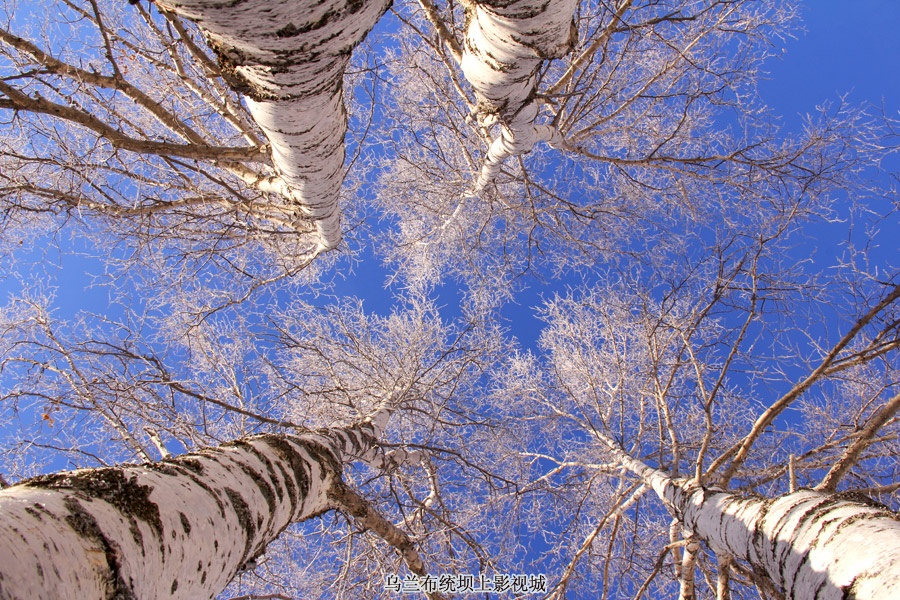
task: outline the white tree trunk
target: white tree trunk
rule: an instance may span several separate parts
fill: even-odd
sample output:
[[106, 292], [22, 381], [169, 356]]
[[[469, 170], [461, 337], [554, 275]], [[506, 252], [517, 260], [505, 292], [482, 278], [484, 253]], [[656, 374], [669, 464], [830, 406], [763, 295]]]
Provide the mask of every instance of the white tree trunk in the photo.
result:
[[797, 600], [844, 600], [850, 598], [874, 600], [892, 600], [900, 597], [900, 521], [897, 514], [864, 498], [803, 489], [777, 498], [746, 497], [722, 491], [706, 489], [671, 477], [632, 458], [606, 441], [625, 467], [641, 477], [656, 492], [676, 518], [698, 538], [703, 539], [718, 555], [729, 555], [750, 564], [755, 572], [763, 574], [790, 599]]
[[290, 524], [330, 510], [329, 493], [340, 480], [343, 456], [370, 454], [377, 425], [369, 422], [355, 428], [314, 432], [300, 436], [262, 435], [160, 462], [134, 466], [82, 470], [38, 477], [0, 491], [0, 597], [4, 599], [63, 598], [94, 599], [211, 598], [223, 590], [244, 564], [263, 553], [267, 545]]
[[343, 177], [344, 144], [347, 122], [341, 91], [344, 72], [352, 51], [363, 39], [390, 5], [390, 0], [327, 0], [319, 2], [259, 0], [227, 1], [193, 0], [156, 0], [161, 7], [195, 21], [207, 36], [233, 86], [247, 97], [249, 109], [271, 144], [273, 161], [303, 217], [316, 221], [320, 250], [335, 248], [341, 240], [338, 197]]
[[840, 600], [847, 598], [892, 599], [900, 597], [900, 523], [896, 514], [884, 508], [832, 494], [803, 490], [774, 499], [744, 498], [728, 493], [696, 490], [682, 496], [683, 519], [718, 553], [733, 554], [765, 572], [773, 583], [784, 592], [786, 597], [795, 599]]
[[478, 112], [483, 115], [496, 115], [501, 126], [501, 135], [494, 140], [487, 155], [476, 188], [478, 192], [496, 177], [502, 162], [508, 157], [529, 152], [537, 141], [558, 142], [558, 134], [549, 126], [535, 124], [539, 106], [535, 100], [539, 69], [543, 61], [564, 56], [573, 48], [577, 34], [572, 19], [578, 2], [574, 0], [519, 0], [511, 2], [476, 2], [467, 12], [468, 22], [461, 66], [467, 80], [474, 88], [479, 103]]

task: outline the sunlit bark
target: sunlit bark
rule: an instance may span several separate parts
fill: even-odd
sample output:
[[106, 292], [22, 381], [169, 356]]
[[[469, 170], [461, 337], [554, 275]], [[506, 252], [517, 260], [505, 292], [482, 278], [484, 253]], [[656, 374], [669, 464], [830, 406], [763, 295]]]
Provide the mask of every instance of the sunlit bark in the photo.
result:
[[[239, 571], [264, 553], [267, 546], [289, 525], [335, 508], [343, 509], [394, 547], [415, 573], [427, 574], [421, 557], [406, 534], [381, 516], [341, 481], [344, 462], [354, 459], [381, 466], [387, 460], [376, 445], [401, 394], [397, 391], [382, 398], [373, 414], [354, 427], [311, 431], [300, 435], [261, 435], [155, 463], [66, 472], [34, 478], [0, 491], [0, 556], [0, 595], [5, 599], [43, 597], [111, 598], [211, 598], [224, 589]], [[418, 453], [404, 453], [403, 460], [416, 460]]]
[[[764, 248], [749, 248], [746, 255], [733, 255], [702, 275], [705, 266], [691, 262], [690, 276], [655, 294], [631, 279], [622, 289], [616, 281], [549, 302], [544, 316], [551, 325], [542, 337], [543, 347], [552, 353], [550, 376], [557, 391], [542, 397], [549, 420], [560, 420], [596, 439], [606, 461], [612, 456], [631, 472], [622, 481], [652, 487], [664, 502], [630, 513], [635, 533], [617, 556], [593, 544], [598, 559], [593, 573], [584, 565], [578, 575], [602, 579], [601, 568], [619, 572], [618, 583], [637, 570], [637, 597], [715, 597], [744, 596], [756, 586], [764, 598], [890, 597], [896, 590], [897, 571], [887, 567], [900, 557], [900, 531], [893, 498], [898, 406], [896, 357], [898, 288], [894, 285], [874, 285], [826, 345], [817, 339], [813, 351], [777, 357], [776, 368], [801, 370], [778, 386], [784, 391], [768, 404], [754, 383], [771, 375], [758, 367], [769, 363], [758, 357], [760, 338], [771, 344], [759, 322], [783, 323], [760, 309], [774, 296], [796, 311], [808, 299], [800, 293], [788, 304]], [[664, 505], [677, 524], [667, 540], [661, 538]], [[626, 497], [617, 491], [599, 510]], [[572, 452], [570, 443], [560, 443], [558, 457]], [[671, 552], [675, 568], [662, 569], [667, 553]], [[632, 555], [644, 553], [638, 569], [631, 566]], [[888, 504], [889, 508], [865, 498], [864, 493]], [[791, 333], [802, 340], [806, 325]], [[739, 456], [741, 463], [729, 469], [730, 461]], [[791, 408], [805, 417], [786, 416]], [[817, 421], [813, 410], [827, 413]], [[568, 555], [582, 552], [570, 546]]]
[[39, 477], [0, 491], [0, 555], [0, 594], [4, 598], [211, 598], [223, 589], [244, 564], [263, 553], [267, 545], [289, 525], [332, 508], [327, 493], [340, 478], [341, 462], [347, 451], [357, 451], [368, 442], [364, 431], [347, 431], [339, 433], [326, 431], [300, 436], [275, 435], [261, 436], [155, 463], [117, 468], [90, 469]]
[[478, 102], [477, 113], [488, 122], [500, 122], [500, 133], [491, 144], [475, 187], [477, 193], [495, 178], [503, 161], [511, 156], [529, 152], [538, 141], [557, 143], [562, 141], [553, 126], [536, 123], [539, 105], [535, 97], [538, 83], [538, 72], [544, 61], [565, 56], [574, 45], [578, 33], [572, 20], [578, 2], [572, 0], [557, 0], [550, 2], [520, 0], [516, 2], [475, 2], [468, 10], [468, 23], [461, 61], [461, 67], [467, 80], [474, 88]]
[[160, 0], [158, 6], [195, 21], [206, 34], [231, 85], [245, 95], [251, 113], [271, 144], [273, 161], [303, 217], [315, 221], [321, 250], [334, 249], [341, 240], [338, 196], [343, 178], [344, 143], [347, 121], [342, 94], [343, 75], [353, 48], [359, 44], [389, 6], [391, 1], [358, 2], [337, 0], [316, 4], [298, 1], [272, 2], [261, 0], [236, 3], [195, 1], [175, 2]]
[[895, 598], [900, 591], [900, 520], [893, 511], [858, 496], [824, 493], [806, 489], [775, 498], [748, 497], [692, 484], [685, 480], [676, 479], [626, 454], [607, 438], [606, 445], [620, 462], [653, 489], [676, 518], [714, 551], [749, 563], [755, 572], [762, 573], [787, 597], [797, 600], [860, 598], [875, 600]]

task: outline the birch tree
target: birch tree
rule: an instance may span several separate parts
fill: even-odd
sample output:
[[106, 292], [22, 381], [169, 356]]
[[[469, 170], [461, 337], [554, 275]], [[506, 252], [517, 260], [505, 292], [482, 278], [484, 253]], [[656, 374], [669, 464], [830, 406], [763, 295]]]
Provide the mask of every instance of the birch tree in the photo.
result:
[[[394, 37], [400, 48], [386, 68], [391, 108], [405, 117], [386, 122], [384, 166], [379, 202], [400, 222], [386, 251], [409, 278], [451, 278], [475, 288], [490, 286], [486, 297], [502, 298], [524, 272], [552, 277], [560, 270], [620, 259], [623, 249], [643, 238], [659, 245], [677, 239], [670, 231], [705, 226], [705, 215], [724, 212], [747, 215], [763, 206], [810, 214], [823, 212], [823, 191], [849, 178], [872, 157], [864, 153], [846, 153], [848, 140], [869, 137], [871, 124], [851, 106], [838, 106], [810, 120], [804, 132], [782, 139], [755, 90], [761, 64], [789, 31], [797, 13], [790, 2], [666, 2], [583, 2], [575, 11], [576, 34], [565, 34], [563, 3], [547, 5], [560, 17], [548, 31], [558, 32], [557, 45], [538, 62], [515, 59], [522, 70], [509, 70], [511, 83], [475, 59], [483, 36], [500, 44], [502, 33], [482, 33], [502, 21], [509, 32], [516, 26], [500, 19], [484, 26], [470, 16], [482, 6], [423, 2], [421, 10], [400, 5], [394, 11], [420, 38], [403, 33]], [[507, 100], [490, 100], [489, 82], [528, 98], [527, 110], [511, 100], [509, 110], [536, 128], [521, 140], [532, 151], [513, 156], [510, 125], [471, 117]], [[478, 67], [456, 67], [456, 49], [463, 60]], [[536, 136], [554, 141], [530, 147]], [[472, 198], [473, 180], [483, 192]], [[734, 116], [734, 128], [720, 125]], [[502, 48], [512, 54], [514, 44]]]
[[[335, 248], [341, 239], [337, 202], [342, 181], [346, 119], [341, 88], [350, 55], [386, 9], [386, 3], [317, 5], [282, 2], [276, 6], [243, 4], [240, 8], [204, 3], [159, 4], [160, 14], [151, 7], [64, 3], [64, 17], [75, 21], [70, 27], [87, 38], [73, 49], [55, 48], [8, 29], [2, 34], [10, 69], [38, 68], [21, 83], [3, 83], [3, 108], [68, 124], [105, 143], [101, 154], [151, 155], [163, 159], [156, 169], [185, 170], [191, 179], [205, 176], [224, 188], [224, 198], [213, 195], [174, 200], [146, 198], [139, 209], [142, 214], [234, 205], [241, 211], [305, 233], [311, 224], [319, 250]], [[9, 186], [7, 196], [55, 202], [93, 212], [125, 216], [139, 207], [121, 205], [117, 191], [85, 190], [70, 175], [67, 189], [38, 184]], [[32, 156], [36, 167], [45, 161], [41, 147], [9, 151], [9, 158]], [[223, 181], [193, 161], [213, 161], [230, 175]], [[193, 31], [175, 13], [198, 22], [215, 57]], [[254, 189], [257, 198], [241, 199], [235, 187]], [[213, 116], [207, 123], [196, 123], [200, 110]], [[25, 120], [25, 127], [43, 128], [42, 121]], [[129, 165], [112, 173], [138, 175]], [[92, 53], [90, 67], [84, 69], [85, 51]], [[102, 173], [107, 160], [95, 160]], [[258, 195], [268, 195], [269, 202], [260, 202]], [[84, 198], [100, 191], [99, 199]], [[244, 95], [246, 106], [233, 92]]]
[[[3, 598], [55, 597], [75, 594], [84, 598], [128, 597], [133, 598], [181, 597], [186, 598], [214, 597], [250, 562], [264, 553], [267, 545], [290, 524], [347, 504], [347, 495], [366, 505], [341, 483], [341, 465], [348, 457], [372, 451], [379, 415], [357, 429], [322, 431], [301, 436], [274, 435], [243, 439], [225, 447], [213, 448], [158, 463], [72, 472], [35, 478], [0, 491], [0, 508], [4, 516], [0, 537], [3, 555], [2, 588]], [[420, 560], [404, 534], [390, 530], [404, 542], [414, 570], [422, 570]]]
[[[1, 106], [4, 122], [2, 193], [5, 249], [10, 257], [32, 241], [74, 223], [76, 235], [93, 239], [113, 276], [135, 277], [145, 292], [139, 301], [187, 313], [187, 327], [223, 306], [248, 301], [265, 288], [281, 287], [293, 292], [320, 279], [325, 264], [310, 265], [320, 253], [337, 247], [341, 238], [338, 200], [344, 178], [344, 138], [348, 123], [342, 95], [344, 70], [354, 49], [385, 10], [386, 5], [345, 6], [335, 12], [324, 6], [304, 15], [289, 4], [278, 5], [295, 21], [246, 4], [238, 16], [207, 6], [205, 15], [179, 5], [207, 27], [206, 34], [162, 5], [99, 2], [35, 2], [30, 13], [48, 15], [48, 20], [33, 19], [10, 3], [4, 10]], [[245, 28], [235, 37], [226, 27]]]
[[[803, 332], [820, 317], [817, 295], [803, 299], [810, 285], [804, 274], [779, 269], [778, 252], [761, 243], [755, 248], [734, 241], [672, 270], [651, 289], [627, 274], [618, 282], [556, 299], [546, 306], [547, 329], [541, 339], [550, 356], [548, 391], [525, 356], [512, 363], [507, 382], [511, 394], [523, 394], [538, 405], [531, 414], [569, 431], [576, 443], [557, 446], [549, 439], [540, 464], [550, 465], [536, 482], [543, 485], [561, 478], [566, 494], [581, 494], [578, 482], [611, 479], [604, 492], [570, 519], [581, 535], [567, 542], [568, 556], [553, 598], [600, 576], [605, 594], [627, 589], [630, 596], [753, 597], [751, 589], [764, 598], [891, 597], [896, 587], [897, 518], [894, 476], [898, 372], [897, 284], [870, 282], [859, 306], [845, 313], [841, 332], [829, 332], [827, 345], [813, 338], [810, 351], [799, 350], [799, 336], [782, 352], [785, 332], [796, 326]], [[538, 454], [524, 453], [524, 458], [536, 462]]]
[[[477, 101], [475, 117], [483, 127], [498, 123], [501, 133], [492, 140], [474, 188], [475, 195], [496, 178], [502, 164], [508, 157], [529, 152], [537, 141], [559, 143], [559, 134], [550, 126], [536, 123], [539, 107], [536, 99], [539, 71], [545, 61], [564, 57], [574, 47], [577, 31], [572, 20], [577, 4], [571, 0], [552, 2], [474, 3], [467, 8], [465, 41], [458, 59], [460, 68], [466, 80], [473, 88]], [[437, 25], [439, 33], [448, 30]], [[455, 44], [451, 41], [447, 44], [453, 49]]]
[[280, 179], [273, 184], [284, 186], [282, 194], [294, 200], [303, 216], [315, 223], [319, 245], [323, 249], [335, 248], [340, 240], [340, 224], [337, 199], [343, 177], [344, 141], [346, 118], [341, 90], [351, 51], [362, 41], [388, 7], [388, 1], [359, 3], [338, 1], [313, 5], [302, 2], [244, 2], [239, 6], [201, 2], [163, 3], [158, 6], [189, 18], [198, 24], [226, 70], [232, 86], [246, 95], [249, 111], [272, 145], [272, 159]]
[[[493, 358], [496, 334], [470, 325], [444, 323], [426, 298], [410, 298], [406, 308], [383, 317], [366, 314], [359, 303], [347, 301], [334, 306], [295, 305], [278, 315], [269, 352], [250, 341], [260, 337], [231, 320], [208, 319], [187, 348], [142, 341], [125, 323], [72, 326], [57, 322], [43, 304], [32, 298], [14, 302], [3, 311], [2, 414], [19, 423], [3, 433], [4, 481], [13, 482], [36, 473], [39, 464], [102, 465], [101, 470], [84, 470], [27, 480], [4, 491], [21, 510], [38, 501], [56, 514], [55, 525], [76, 538], [65, 551], [90, 562], [96, 553], [84, 544], [100, 547], [111, 570], [85, 570], [82, 562], [69, 562], [57, 580], [46, 579], [48, 596], [79, 579], [88, 598], [105, 585], [130, 587], [137, 596], [213, 597], [235, 578], [232, 595], [278, 593], [314, 598], [344, 593], [366, 598], [383, 595], [384, 574], [427, 574], [426, 562], [443, 572], [467, 571], [486, 554], [468, 530], [483, 517], [471, 499], [503, 484], [473, 440], [489, 436], [490, 420], [474, 403], [461, 404]], [[37, 555], [40, 565], [11, 563], [10, 590], [28, 590], [36, 574], [62, 558]], [[108, 488], [118, 482], [152, 505], [153, 520], [133, 516]], [[294, 480], [296, 470], [313, 482], [310, 469], [328, 479], [304, 501]], [[182, 556], [204, 555], [204, 570], [184, 579]], [[201, 474], [178, 466], [208, 459], [214, 464]], [[4, 556], [14, 548], [21, 541], [11, 530], [4, 532]], [[142, 566], [154, 552], [159, 552], [158, 572]], [[158, 583], [168, 576], [179, 582], [175, 591]], [[249, 534], [235, 529], [243, 521], [257, 524]], [[20, 515], [4, 504], [12, 523], [32, 513]], [[207, 527], [206, 509], [223, 521]], [[161, 523], [178, 527], [177, 544]], [[191, 538], [179, 513], [195, 524]], [[79, 514], [89, 529], [70, 527]], [[219, 530], [233, 532], [239, 540], [216, 535]], [[135, 459], [144, 466], [115, 466]], [[247, 517], [244, 503], [260, 513]], [[311, 452], [315, 465], [302, 467]], [[42, 535], [58, 537], [49, 526]], [[309, 517], [314, 521], [285, 528]], [[246, 556], [234, 548], [252, 548]], [[85, 584], [83, 573], [96, 575]], [[463, 480], [465, 492], [454, 491]]]
[[[745, 561], [756, 578], [766, 577], [774, 592], [790, 598], [892, 598], [900, 588], [896, 557], [900, 551], [900, 527], [894, 511], [863, 496], [843, 495], [812, 490], [797, 490], [773, 499], [754, 498], [680, 481], [625, 454], [608, 438], [608, 448], [629, 471], [641, 478], [644, 485], [651, 487], [678, 521], [686, 535], [707, 544], [719, 560], [717, 598], [730, 594], [729, 576], [735, 560]], [[682, 562], [681, 598], [695, 598], [693, 575], [686, 570], [693, 570], [696, 550], [688, 542]], [[886, 410], [895, 413], [896, 396], [887, 403]]]
[[17, 11], [13, 4], [4, 7], [2, 42], [2, 91], [0, 97], [3, 126], [2, 157], [3, 249], [9, 265], [23, 248], [50, 246], [71, 235], [102, 257], [112, 278], [133, 276], [144, 290], [141, 301], [157, 306], [191, 299], [186, 310], [202, 314], [216, 307], [251, 297], [256, 290], [280, 282], [313, 282], [320, 272], [309, 266], [317, 246], [314, 222], [297, 213], [297, 205], [281, 195], [267, 143], [239, 95], [232, 90], [199, 33], [188, 22], [144, 4], [35, 2], [29, 11]]
[[[386, 251], [408, 278], [459, 278], [490, 289], [481, 296], [501, 298], [519, 274], [550, 264], [563, 268], [614, 258], [633, 232], [665, 240], [667, 231], [708, 211], [736, 211], [771, 202], [785, 210], [819, 211], [822, 191], [867, 157], [847, 152], [849, 138], [865, 134], [865, 125], [849, 107], [836, 108], [791, 142], [780, 139], [755, 97], [756, 73], [775, 42], [787, 32], [795, 12], [790, 3], [711, 0], [702, 3], [662, 2], [511, 4], [399, 4], [393, 11], [402, 24], [375, 38], [367, 36], [387, 4], [319, 6], [310, 14], [280, 2], [276, 13], [243, 2], [239, 12], [217, 4], [140, 5], [62, 3], [59, 35], [42, 37], [40, 25], [10, 16], [4, 37], [6, 80], [2, 107], [12, 115], [7, 140], [6, 222], [23, 228], [42, 231], [67, 219], [104, 223], [99, 240], [116, 231], [129, 259], [144, 256], [153, 276], [176, 288], [210, 276], [209, 264], [236, 277], [221, 282], [219, 297], [195, 301], [199, 314], [290, 276], [317, 280], [309, 261], [340, 241], [338, 197], [367, 204], [366, 188], [379, 179], [378, 210], [398, 225]], [[347, 128], [342, 96], [343, 80], [352, 52], [365, 39], [373, 60], [360, 57], [354, 69], [371, 84], [368, 98], [350, 94], [357, 130]], [[345, 133], [351, 134], [355, 158], [348, 174], [350, 183], [341, 193]], [[714, 126], [728, 110], [744, 121], [730, 132]], [[546, 160], [559, 161], [552, 174], [540, 169]], [[563, 183], [578, 180], [577, 193]], [[198, 22], [200, 32], [178, 16]]]
[[[854, 594], [895, 584], [870, 577], [894, 551], [893, 516], [874, 502], [897, 508], [897, 265], [855, 260], [813, 273], [791, 251], [792, 234], [831, 210], [833, 193], [850, 189], [884, 154], [877, 123], [843, 103], [824, 111], [788, 140], [775, 128], [756, 88], [762, 63], [792, 29], [795, 5], [779, 0], [497, 1], [396, 3], [354, 3], [160, 1], [152, 5], [65, 0], [44, 5], [50, 18], [36, 21], [7, 3], [0, 34], [0, 189], [3, 249], [12, 257], [67, 225], [94, 240], [126, 308], [62, 323], [33, 283], [0, 314], [3, 481], [11, 518], [5, 526], [10, 581], [116, 594], [211, 596], [229, 582], [228, 596], [384, 598], [383, 576], [399, 574], [547, 572], [553, 597], [803, 597], [803, 593]], [[341, 200], [353, 221], [385, 219], [373, 230], [400, 293], [390, 314], [372, 315], [353, 299], [329, 304], [302, 291], [328, 270], [321, 257], [341, 244]], [[496, 319], [524, 274], [557, 278], [575, 268], [586, 283], [546, 304], [542, 357], [516, 351]], [[865, 529], [885, 552], [847, 562], [815, 534], [850, 513], [831, 542]], [[64, 549], [44, 556], [38, 539], [21, 547], [17, 523], [35, 525]], [[443, 281], [461, 285], [447, 321], [431, 296]], [[800, 511], [807, 529], [767, 529]], [[29, 478], [60, 466], [104, 468]]]

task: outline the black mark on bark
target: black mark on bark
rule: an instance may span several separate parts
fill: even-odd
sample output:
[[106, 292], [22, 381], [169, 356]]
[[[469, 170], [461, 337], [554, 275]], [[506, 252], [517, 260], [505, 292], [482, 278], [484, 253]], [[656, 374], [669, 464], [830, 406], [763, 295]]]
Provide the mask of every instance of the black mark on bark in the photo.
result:
[[183, 513], [179, 511], [179, 517], [185, 534], [190, 534], [191, 529], [191, 525], [189, 520], [187, 516]]
[[[53, 474], [34, 478], [27, 483], [31, 486], [46, 489], [67, 489], [74, 490], [86, 497], [101, 500], [113, 506], [122, 514], [130, 519], [135, 518], [142, 520], [152, 527], [161, 539], [163, 530], [158, 505], [149, 499], [152, 488], [137, 482], [137, 477], [120, 468], [107, 468], [78, 472]], [[136, 537], [135, 541], [139, 544], [143, 541]], [[135, 531], [136, 525], [131, 530]]]
[[80, 536], [91, 541], [102, 549], [106, 559], [108, 568], [107, 581], [108, 591], [106, 596], [107, 600], [137, 600], [130, 586], [126, 584], [120, 572], [119, 549], [116, 543], [105, 535], [92, 515], [88, 513], [77, 499], [71, 497], [64, 499], [64, 504], [69, 513], [65, 519], [69, 526]]
[[252, 550], [253, 540], [257, 527], [253, 519], [249, 506], [240, 494], [231, 488], [226, 488], [225, 491], [232, 505], [239, 522], [245, 533], [245, 546], [241, 561], [242, 565], [250, 555]]

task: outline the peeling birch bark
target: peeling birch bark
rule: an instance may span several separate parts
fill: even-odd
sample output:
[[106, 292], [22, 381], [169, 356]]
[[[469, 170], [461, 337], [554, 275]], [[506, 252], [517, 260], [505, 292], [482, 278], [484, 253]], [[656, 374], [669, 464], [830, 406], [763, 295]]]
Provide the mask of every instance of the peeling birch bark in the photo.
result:
[[707, 489], [684, 480], [677, 480], [629, 456], [607, 439], [602, 439], [624, 466], [637, 475], [656, 492], [676, 518], [698, 538], [704, 540], [717, 555], [726, 554], [750, 564], [754, 572], [764, 574], [786, 597], [795, 600], [844, 600], [850, 598], [874, 600], [887, 600], [900, 597], [900, 518], [892, 511], [858, 495], [831, 494], [805, 489], [776, 498], [746, 497], [724, 491]]
[[460, 66], [468, 82], [473, 86], [478, 102], [478, 115], [495, 117], [499, 121], [501, 133], [491, 144], [475, 187], [477, 193], [494, 180], [503, 161], [512, 156], [529, 152], [539, 140], [556, 145], [563, 142], [554, 127], [535, 124], [539, 108], [535, 98], [538, 82], [538, 72], [543, 61], [563, 57], [574, 47], [577, 33], [572, 19], [578, 3], [574, 0], [519, 0], [514, 2], [493, 1], [475, 2], [467, 11], [466, 37]]
[[300, 217], [315, 222], [320, 251], [336, 248], [341, 239], [338, 197], [343, 178], [344, 144], [347, 122], [342, 96], [343, 75], [353, 49], [361, 42], [390, 5], [390, 0], [328, 0], [321, 2], [250, 0], [231, 2], [208, 0], [156, 0], [160, 7], [196, 22], [217, 54], [230, 85], [245, 96], [251, 113], [271, 144], [273, 161], [289, 191], [289, 201], [297, 206]]
[[245, 564], [257, 557], [289, 524], [321, 514], [334, 506], [328, 495], [341, 478], [341, 463], [346, 457], [363, 455], [372, 447], [377, 429], [370, 421], [353, 428], [317, 431], [299, 436], [283, 435], [257, 436], [175, 458], [137, 466], [81, 470], [38, 477], [0, 491], [0, 596], [3, 600], [41, 598], [182, 598], [186, 599], [211, 598], [220, 593]]

